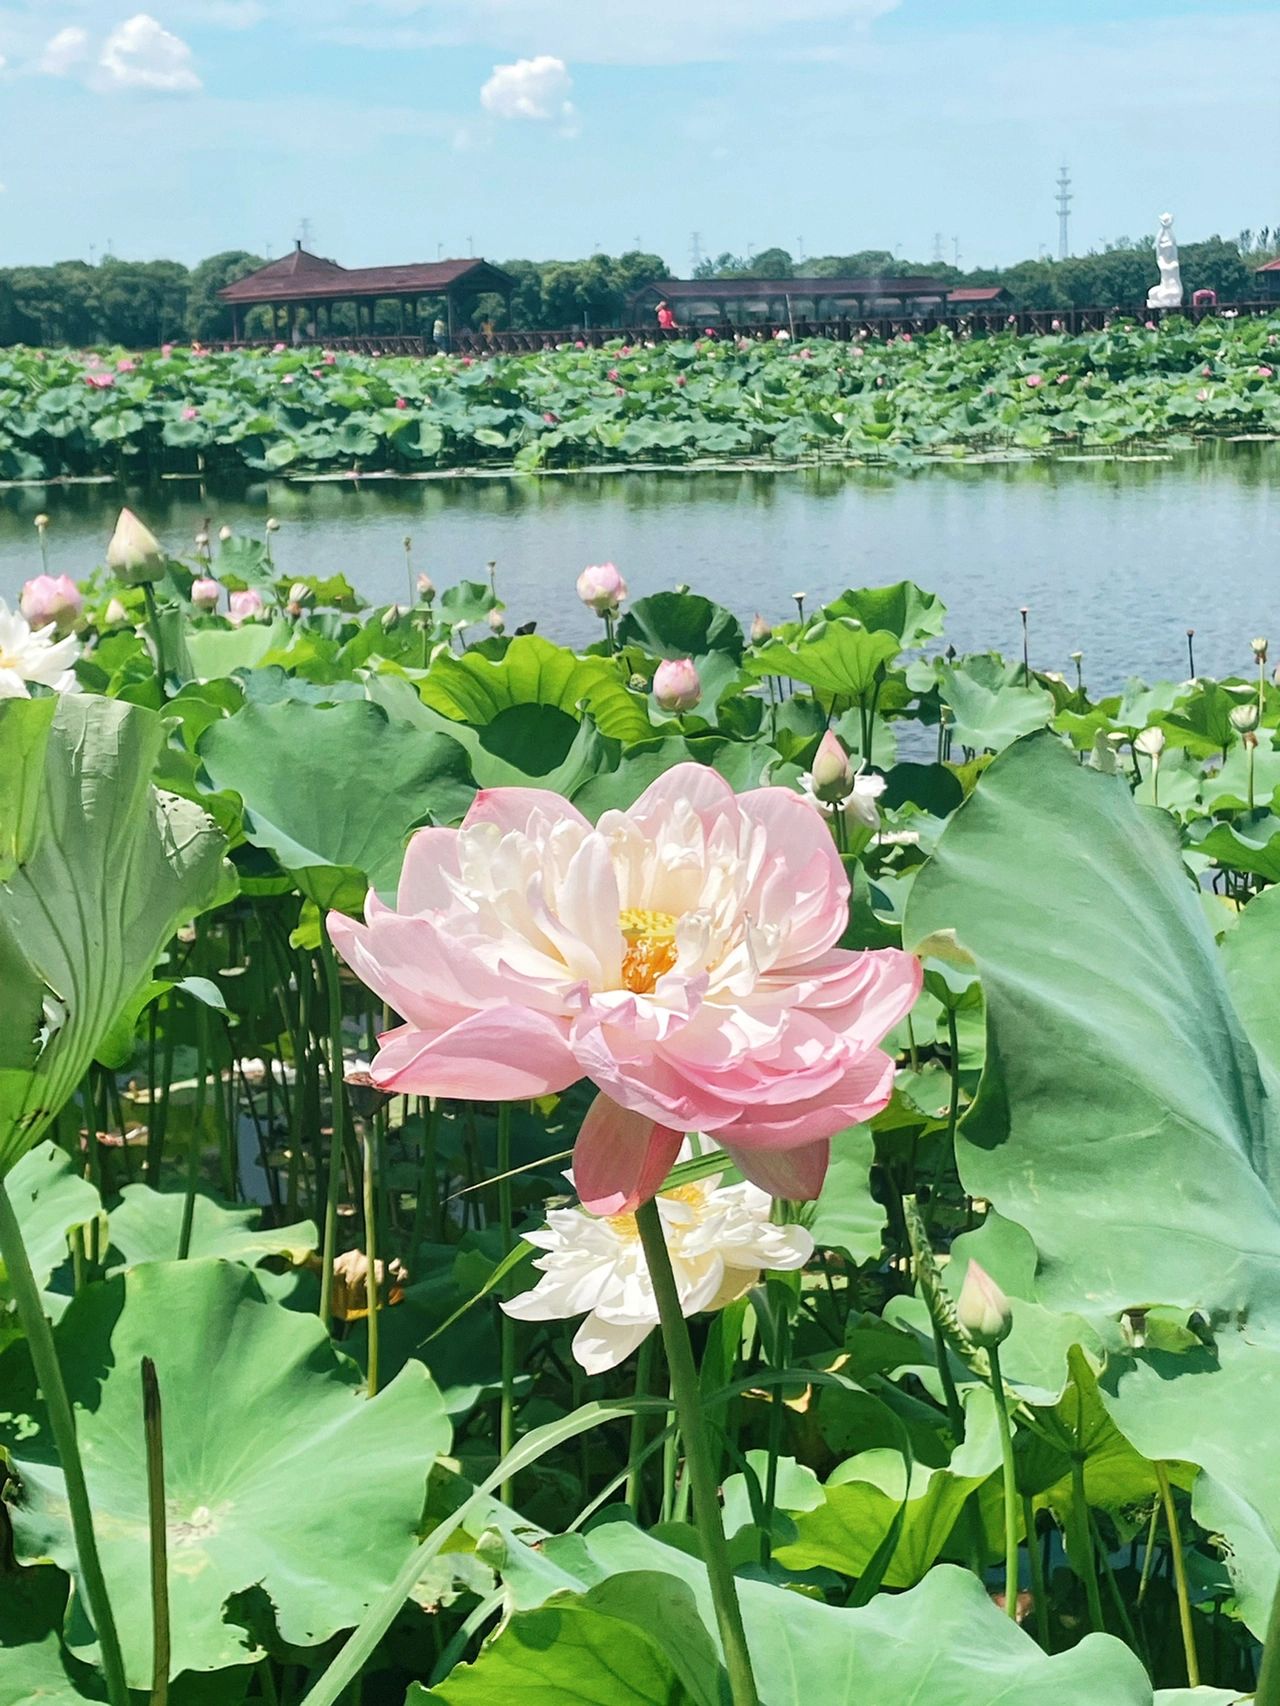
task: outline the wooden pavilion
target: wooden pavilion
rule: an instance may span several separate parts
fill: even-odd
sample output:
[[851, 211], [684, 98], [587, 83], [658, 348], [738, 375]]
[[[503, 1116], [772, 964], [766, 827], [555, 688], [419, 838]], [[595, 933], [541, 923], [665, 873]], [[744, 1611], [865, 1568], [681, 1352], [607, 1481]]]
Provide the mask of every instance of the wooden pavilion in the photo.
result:
[[305, 336], [325, 337], [333, 333], [332, 311], [335, 304], [348, 303], [354, 308], [356, 331], [373, 333], [376, 302], [391, 300], [399, 304], [400, 332], [430, 331], [430, 324], [423, 326], [423, 301], [443, 302], [451, 338], [461, 302], [489, 292], [501, 296], [509, 303], [516, 281], [499, 268], [480, 258], [442, 260], [438, 262], [352, 269], [304, 250], [298, 241], [293, 252], [220, 289], [217, 296], [231, 307], [234, 339], [241, 339], [245, 316], [252, 307], [268, 308], [276, 336], [293, 338], [296, 328]]
[[700, 280], [663, 279], [644, 286], [631, 297], [632, 314], [652, 313], [660, 301], [666, 300], [681, 323], [716, 315], [727, 323], [784, 322], [789, 318], [822, 319], [850, 315], [854, 317], [942, 307], [949, 293], [946, 283], [930, 277], [829, 277], [754, 278], [741, 276]]

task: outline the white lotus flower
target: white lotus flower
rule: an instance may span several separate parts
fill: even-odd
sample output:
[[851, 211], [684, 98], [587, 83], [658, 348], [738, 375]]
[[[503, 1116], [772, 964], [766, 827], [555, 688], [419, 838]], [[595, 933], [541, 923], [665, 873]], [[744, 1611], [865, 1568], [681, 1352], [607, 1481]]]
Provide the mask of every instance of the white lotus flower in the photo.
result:
[[[598, 1218], [575, 1208], [550, 1211], [546, 1229], [526, 1236], [528, 1242], [547, 1252], [534, 1262], [543, 1275], [535, 1288], [502, 1304], [508, 1314], [523, 1320], [550, 1320], [587, 1314], [572, 1343], [573, 1355], [588, 1374], [598, 1374], [623, 1362], [659, 1323], [659, 1315], [634, 1214]], [[685, 1316], [724, 1308], [756, 1283], [762, 1270], [800, 1269], [813, 1252], [813, 1237], [800, 1225], [775, 1225], [769, 1220], [772, 1198], [749, 1182], [721, 1188], [718, 1173], [660, 1194], [656, 1199]]]
[[73, 666], [80, 653], [80, 647], [73, 635], [58, 641], [55, 623], [35, 630], [20, 612], [11, 612], [0, 599], [0, 699], [30, 696], [28, 683], [34, 682], [60, 692], [77, 691]]

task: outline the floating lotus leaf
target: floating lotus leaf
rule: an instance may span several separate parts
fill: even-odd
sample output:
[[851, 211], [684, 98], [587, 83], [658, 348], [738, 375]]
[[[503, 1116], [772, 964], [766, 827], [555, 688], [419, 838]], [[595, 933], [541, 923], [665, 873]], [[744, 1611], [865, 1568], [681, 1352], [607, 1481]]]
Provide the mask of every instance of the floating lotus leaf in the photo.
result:
[[[313, 1646], [355, 1623], [371, 1600], [386, 1588], [414, 1546], [429, 1470], [450, 1437], [439, 1394], [422, 1364], [411, 1363], [372, 1401], [364, 1396], [358, 1369], [332, 1347], [317, 1319], [270, 1303], [248, 1269], [217, 1261], [146, 1264], [79, 1293], [55, 1330], [59, 1353], [73, 1403], [103, 1563], [131, 1687], [149, 1686], [151, 1650], [148, 1556], [146, 1468], [139, 1367], [144, 1354], [155, 1361], [163, 1408], [173, 1674], [244, 1664], [261, 1655], [254, 1634], [227, 1617], [227, 1600], [257, 1586], [267, 1598], [282, 1639], [299, 1647]], [[0, 1389], [6, 1394], [0, 1436], [20, 1485], [9, 1510], [19, 1559], [51, 1559], [77, 1576], [66, 1498], [24, 1342], [0, 1356]], [[67, 1613], [67, 1643], [80, 1656], [93, 1653], [93, 1636], [77, 1594]]]
[[[273, 1258], [299, 1263], [318, 1245], [318, 1231], [311, 1221], [260, 1231], [254, 1229], [261, 1216], [260, 1209], [224, 1205], [202, 1194], [195, 1195], [189, 1250], [190, 1258], [218, 1258], [251, 1266]], [[145, 1262], [177, 1260], [185, 1203], [184, 1193], [156, 1191], [141, 1183], [124, 1187], [119, 1202], [110, 1209], [108, 1268], [134, 1268]]]

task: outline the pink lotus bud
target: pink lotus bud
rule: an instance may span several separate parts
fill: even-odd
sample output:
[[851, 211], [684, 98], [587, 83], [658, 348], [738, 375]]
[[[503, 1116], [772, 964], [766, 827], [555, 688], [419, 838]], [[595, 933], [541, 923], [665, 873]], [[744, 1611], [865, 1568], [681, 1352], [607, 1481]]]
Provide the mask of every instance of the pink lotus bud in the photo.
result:
[[614, 564], [609, 562], [597, 565], [591, 565], [584, 569], [577, 579], [576, 587], [577, 593], [582, 602], [601, 616], [613, 614], [628, 595], [627, 584]]
[[498, 608], [494, 607], [487, 614], [487, 624], [493, 633], [500, 635], [505, 632], [505, 620], [502, 613]]
[[988, 1349], [1001, 1343], [1009, 1334], [1012, 1324], [1011, 1306], [1007, 1297], [993, 1279], [976, 1261], [970, 1260], [956, 1305], [957, 1318], [961, 1327], [976, 1345]]
[[126, 356], [118, 359], [116, 363], [117, 372], [127, 373], [136, 370], [137, 363], [131, 358]]
[[846, 798], [853, 788], [854, 772], [847, 753], [835, 733], [829, 729], [823, 735], [814, 758], [811, 774], [815, 797], [826, 803], [833, 803]]
[[1269, 366], [1261, 363], [1256, 370], [1259, 377], [1268, 379], [1274, 376], [1274, 370]]
[[1033, 389], [1038, 388], [1043, 385], [1043, 376], [1037, 373], [1026, 376], [1025, 381], [1026, 386]]
[[685, 712], [691, 710], [699, 703], [701, 696], [701, 682], [693, 660], [687, 659], [665, 660], [659, 665], [654, 677], [653, 692], [658, 705], [666, 712]]
[[189, 405], [183, 408], [181, 412], [181, 419], [188, 422], [193, 421], [198, 418], [199, 412], [197, 408]]
[[761, 614], [757, 612], [754, 617], [751, 625], [750, 634], [751, 643], [757, 645], [762, 644], [772, 636], [772, 628], [765, 620]]
[[74, 581], [65, 574], [55, 577], [44, 573], [26, 582], [22, 589], [19, 600], [21, 613], [33, 629], [42, 629], [52, 624], [62, 633], [70, 632], [83, 606], [83, 598]]
[[406, 397], [396, 397], [396, 409], [407, 409], [409, 406], [409, 399]]
[[199, 610], [209, 614], [216, 610], [220, 600], [221, 592], [220, 582], [210, 577], [200, 577], [193, 581], [190, 595], [192, 604]]
[[115, 530], [106, 552], [106, 565], [128, 584], [142, 584], [156, 581], [164, 571], [165, 555], [157, 539], [130, 509], [124, 507], [120, 512]]
[[436, 591], [435, 585], [428, 574], [420, 573], [417, 577], [417, 590], [419, 598], [423, 603], [429, 604], [433, 602]]
[[264, 611], [264, 603], [260, 594], [253, 588], [231, 593], [229, 600], [230, 621], [237, 626], [247, 620], [254, 619], [262, 615]]

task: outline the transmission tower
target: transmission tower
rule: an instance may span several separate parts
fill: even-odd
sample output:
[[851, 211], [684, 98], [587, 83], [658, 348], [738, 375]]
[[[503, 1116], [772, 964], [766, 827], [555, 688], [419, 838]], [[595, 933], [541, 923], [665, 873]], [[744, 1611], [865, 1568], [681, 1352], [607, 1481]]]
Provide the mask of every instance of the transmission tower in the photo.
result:
[[701, 233], [695, 229], [691, 235], [690, 259], [692, 272], [695, 276], [703, 260], [703, 255], [701, 243]]
[[944, 240], [942, 231], [937, 231], [934, 235], [933, 260], [935, 264], [942, 264], [944, 260]]
[[1065, 260], [1069, 253], [1069, 228], [1070, 206], [1073, 199], [1068, 165], [1063, 162], [1057, 181], [1058, 192], [1056, 199], [1059, 224], [1059, 260]]
[[961, 259], [960, 238], [956, 235], [952, 237], [953, 255], [953, 264], [957, 271], [960, 267]]

